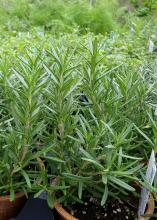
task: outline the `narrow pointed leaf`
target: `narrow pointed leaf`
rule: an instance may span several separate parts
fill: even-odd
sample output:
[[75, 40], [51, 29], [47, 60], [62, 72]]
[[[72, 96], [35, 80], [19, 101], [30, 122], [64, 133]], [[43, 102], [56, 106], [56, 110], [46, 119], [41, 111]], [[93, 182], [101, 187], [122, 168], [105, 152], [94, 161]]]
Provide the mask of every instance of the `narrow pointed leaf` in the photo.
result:
[[103, 196], [101, 202], [101, 206], [102, 206], [106, 203], [108, 196], [108, 187], [109, 186], [105, 185], [105, 188]]

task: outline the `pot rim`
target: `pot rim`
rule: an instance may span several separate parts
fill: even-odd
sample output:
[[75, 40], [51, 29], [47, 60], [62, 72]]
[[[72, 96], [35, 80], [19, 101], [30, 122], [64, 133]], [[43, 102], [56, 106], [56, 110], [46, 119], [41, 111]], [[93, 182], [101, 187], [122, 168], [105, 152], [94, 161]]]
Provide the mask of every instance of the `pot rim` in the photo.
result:
[[[65, 210], [60, 203], [55, 203], [54, 207], [58, 213], [59, 214], [64, 218], [62, 219], [69, 220], [78, 220], [80, 219], [76, 218]], [[146, 211], [145, 214], [149, 214], [149, 215], [154, 213], [155, 205], [154, 198], [152, 194], [150, 193], [148, 202], [148, 206]], [[149, 217], [140, 217], [136, 220], [149, 220]]]
[[59, 215], [63, 217], [63, 219], [68, 220], [78, 220], [80, 219], [76, 218], [69, 213], [64, 209], [60, 203], [55, 203], [54, 207], [58, 213]]
[[[16, 193], [15, 194], [15, 199], [21, 198], [22, 197], [26, 195], [22, 192], [18, 192]], [[0, 201], [5, 201], [9, 200], [9, 195], [2, 195], [4, 196], [0, 196]]]

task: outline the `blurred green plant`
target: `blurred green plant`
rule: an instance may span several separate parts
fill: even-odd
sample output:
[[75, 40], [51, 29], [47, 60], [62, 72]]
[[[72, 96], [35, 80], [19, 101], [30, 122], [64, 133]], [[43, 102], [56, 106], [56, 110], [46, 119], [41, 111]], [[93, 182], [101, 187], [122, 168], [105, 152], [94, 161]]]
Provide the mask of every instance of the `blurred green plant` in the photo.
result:
[[18, 2], [14, 0], [10, 1], [3, 1], [0, 7], [0, 11], [2, 12], [0, 16], [0, 22], [4, 29], [11, 31], [26, 31], [30, 28], [36, 26], [40, 26], [44, 27], [48, 31], [52, 31], [53, 33], [66, 32], [72, 32], [74, 28], [80, 27], [81, 33], [86, 33], [88, 30], [95, 33], [95, 34], [108, 32], [116, 28], [116, 18], [115, 9], [118, 8], [115, 0], [109, 2], [105, 0], [101, 1], [97, 1], [92, 7], [86, 0], [78, 1], [72, 1], [60, 0], [50, 1], [52, 0], [38, 1], [21, 0]]
[[137, 9], [138, 11], [138, 16], [146, 16], [150, 14], [152, 14], [150, 13], [157, 10], [157, 4], [156, 0], [142, 0], [144, 1], [138, 0], [131, 0], [131, 4], [132, 2]]

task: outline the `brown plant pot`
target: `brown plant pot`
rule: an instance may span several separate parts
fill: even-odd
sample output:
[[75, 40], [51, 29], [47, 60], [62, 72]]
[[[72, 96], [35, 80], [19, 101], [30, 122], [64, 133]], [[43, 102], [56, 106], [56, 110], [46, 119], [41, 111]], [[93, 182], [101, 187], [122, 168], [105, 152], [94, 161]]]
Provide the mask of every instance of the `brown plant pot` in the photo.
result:
[[9, 218], [14, 217], [15, 217], [22, 207], [24, 203], [26, 198], [24, 194], [25, 193], [20, 192], [15, 194], [15, 200], [12, 202], [10, 202], [9, 197], [8, 195], [4, 196], [0, 196], [0, 220], [9, 220]]
[[58, 203], [57, 202], [54, 206], [55, 209], [59, 215], [59, 220], [80, 220], [76, 218], [69, 213]]
[[[57, 212], [59, 215], [59, 220], [80, 220], [76, 218], [66, 211], [60, 204], [56, 203], [54, 207]], [[154, 212], [155, 204], [154, 199], [151, 193], [149, 199], [147, 206], [147, 209], [145, 215], [152, 215]], [[147, 220], [150, 218], [148, 217], [140, 217], [136, 220]]]

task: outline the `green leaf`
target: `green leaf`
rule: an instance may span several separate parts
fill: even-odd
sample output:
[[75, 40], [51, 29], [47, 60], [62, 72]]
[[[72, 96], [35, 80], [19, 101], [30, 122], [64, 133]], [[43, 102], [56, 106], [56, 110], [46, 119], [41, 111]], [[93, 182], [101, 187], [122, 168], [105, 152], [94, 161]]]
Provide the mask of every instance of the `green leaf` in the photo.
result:
[[87, 181], [92, 179], [92, 177], [85, 177], [81, 176], [68, 173], [63, 173], [64, 176], [75, 181]]
[[107, 175], [102, 175], [102, 180], [103, 184], [105, 184], [106, 186], [107, 182]]
[[45, 108], [46, 108], [51, 112], [54, 114], [56, 114], [56, 110], [55, 112], [54, 109], [53, 109], [48, 106], [44, 104]]
[[104, 72], [103, 73], [96, 81], [97, 82], [98, 81], [105, 76], [114, 71], [123, 65], [124, 64], [121, 64], [117, 66], [112, 69], [110, 69]]
[[38, 198], [45, 190], [46, 189], [42, 189], [34, 195], [34, 198]]
[[93, 55], [94, 51], [93, 49], [93, 45], [92, 36], [89, 36], [88, 40], [90, 53]]
[[147, 112], [148, 115], [152, 123], [152, 124], [157, 131], [157, 126], [155, 121], [153, 119], [151, 115]]
[[152, 142], [148, 136], [144, 133], [134, 124], [134, 126], [139, 133], [149, 142], [151, 146], [154, 146], [153, 142]]
[[135, 189], [123, 181], [113, 176], [108, 176], [108, 179], [114, 183], [120, 186], [129, 191], [135, 191]]
[[79, 182], [78, 189], [78, 193], [79, 199], [82, 199], [82, 196], [83, 184], [82, 182]]
[[56, 157], [44, 157], [45, 159], [57, 162], [61, 163], [65, 163], [66, 162]]
[[84, 156], [92, 160], [94, 160], [93, 156], [89, 154], [89, 153], [82, 148], [79, 149]]
[[31, 184], [28, 174], [23, 170], [21, 170], [22, 174], [24, 177], [29, 188], [31, 188]]
[[122, 147], [120, 147], [118, 157], [118, 166], [120, 167], [122, 163]]
[[36, 151], [38, 152], [32, 155], [32, 160], [34, 158], [35, 159], [36, 158], [44, 155], [50, 151], [51, 151], [54, 146], [53, 145], [46, 147], [40, 149], [42, 150], [38, 151]]
[[121, 152], [116, 154], [122, 157], [122, 158], [126, 158], [134, 160], [142, 160], [144, 158], [130, 156], [128, 155], [126, 155]]
[[102, 206], [106, 203], [108, 196], [108, 187], [109, 186], [105, 185], [105, 188], [103, 196], [101, 202], [101, 206]]
[[141, 170], [141, 169], [144, 165], [145, 164], [140, 164], [135, 167], [128, 170], [128, 172], [133, 173], [137, 172], [137, 171]]
[[70, 188], [70, 186], [60, 185], [51, 185], [50, 187], [51, 191], [60, 190], [64, 190]]
[[65, 97], [66, 99], [70, 94], [71, 96], [71, 94], [75, 89], [76, 91], [76, 89], [82, 80], [81, 78], [79, 81], [75, 83], [75, 85], [71, 87], [68, 91], [68, 92]]
[[9, 198], [11, 202], [14, 201], [15, 197], [15, 194], [13, 189], [11, 187], [10, 192], [10, 197]]
[[50, 193], [49, 192], [47, 196], [47, 200], [48, 206], [52, 209], [53, 208], [56, 201], [55, 196]]
[[[61, 181], [62, 187], [66, 188], [64, 187], [66, 187], [65, 182], [64, 180]], [[62, 190], [64, 194], [65, 197], [67, 194], [67, 193], [66, 189], [62, 189]]]
[[54, 74], [45, 63], [44, 65], [43, 65], [48, 74], [49, 74], [55, 83], [58, 84], [57, 78], [56, 78]]
[[108, 125], [110, 124], [108, 124], [103, 121], [101, 121], [110, 132], [113, 136], [114, 138], [115, 135], [112, 128]]
[[84, 157], [82, 158], [81, 159], [89, 162], [93, 164], [99, 169], [104, 170], [104, 168], [100, 163], [93, 159], [85, 158]]
[[52, 48], [52, 54], [53, 56], [60, 65], [62, 64], [62, 63], [57, 53], [58, 51], [56, 49]]
[[14, 73], [18, 78], [23, 85], [24, 87], [28, 88], [28, 86], [26, 82], [23, 77], [24, 76], [20, 76], [22, 75], [20, 74], [14, 69], [13, 68]]
[[79, 143], [83, 143], [83, 141], [79, 139], [73, 137], [69, 135], [66, 136], [73, 140]]

